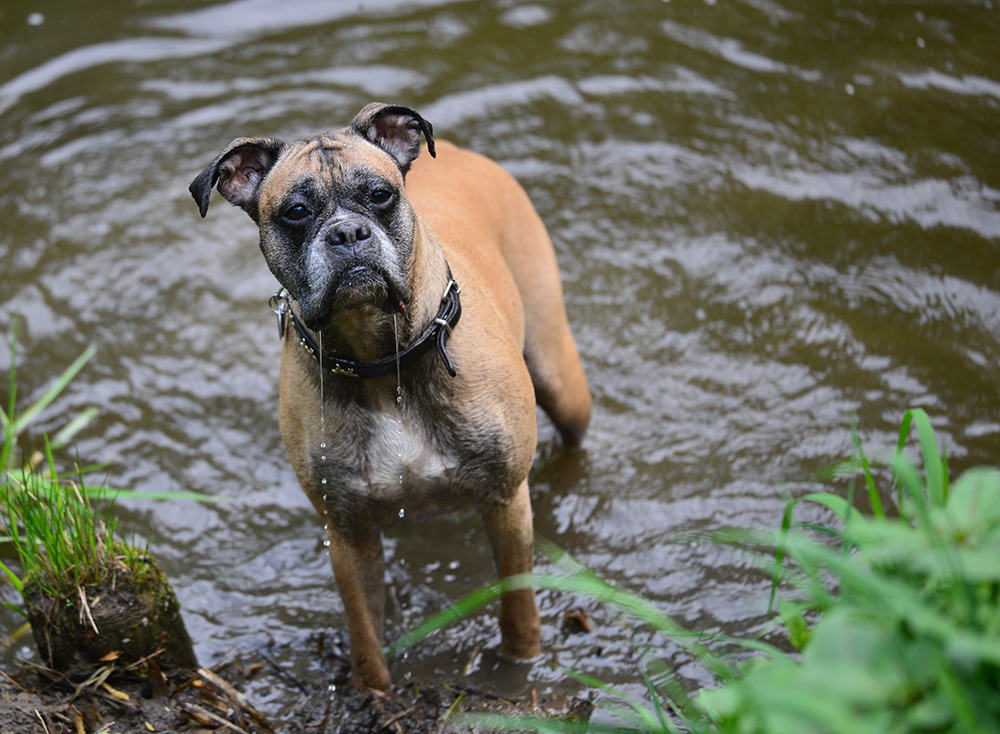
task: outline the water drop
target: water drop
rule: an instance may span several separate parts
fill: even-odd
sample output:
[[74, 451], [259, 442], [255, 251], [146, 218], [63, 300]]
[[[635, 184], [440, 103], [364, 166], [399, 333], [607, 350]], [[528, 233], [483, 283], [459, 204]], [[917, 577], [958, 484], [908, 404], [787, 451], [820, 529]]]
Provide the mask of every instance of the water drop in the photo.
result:
[[321, 480], [321, 484], [325, 485], [327, 484], [327, 480], [326, 478], [322, 478]]
[[328, 687], [328, 691], [332, 693], [335, 693], [338, 687], [334, 684], [330, 684]]
[[327, 445], [324, 440], [324, 442], [321, 442], [320, 445], [321, 448], [326, 448]]
[[402, 508], [401, 507], [398, 514], [400, 519], [404, 518], [405, 512], [406, 511]]
[[325, 539], [323, 542], [324, 547], [330, 547], [331, 543], [332, 542], [328, 539]]
[[327, 457], [325, 456], [327, 455], [321, 455], [321, 460], [325, 461]]
[[325, 493], [322, 497], [323, 501], [326, 501], [328, 496]]

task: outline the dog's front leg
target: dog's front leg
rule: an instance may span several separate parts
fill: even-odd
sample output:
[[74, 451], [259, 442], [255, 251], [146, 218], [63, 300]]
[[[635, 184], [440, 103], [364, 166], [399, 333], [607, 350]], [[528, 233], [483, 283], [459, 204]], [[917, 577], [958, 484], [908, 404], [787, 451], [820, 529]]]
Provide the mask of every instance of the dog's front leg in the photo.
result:
[[[520, 574], [531, 574], [533, 567], [533, 530], [531, 508], [527, 479], [520, 486], [514, 497], [506, 503], [486, 506], [482, 512], [491, 541], [500, 579]], [[510, 590], [501, 597], [500, 626], [502, 635], [501, 653], [508, 657], [518, 659], [534, 657], [540, 653], [540, 621], [533, 588]]]
[[329, 550], [333, 571], [344, 604], [351, 648], [352, 684], [360, 690], [370, 689], [388, 690], [392, 682], [382, 652], [384, 640], [384, 556], [380, 531], [375, 527], [345, 535], [334, 529], [332, 523], [327, 531], [330, 542]]

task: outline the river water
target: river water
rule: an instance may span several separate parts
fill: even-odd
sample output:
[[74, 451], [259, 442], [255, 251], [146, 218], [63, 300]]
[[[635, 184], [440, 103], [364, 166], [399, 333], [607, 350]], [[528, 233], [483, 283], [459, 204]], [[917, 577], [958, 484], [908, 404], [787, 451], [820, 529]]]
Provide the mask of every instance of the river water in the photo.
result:
[[[992, 3], [753, 0], [502, 2], [261, 0], [71, 3], [4, 1], [0, 17], [0, 366], [6, 366], [13, 315], [23, 316], [17, 372], [22, 406], [41, 395], [55, 375], [91, 343], [98, 354], [24, 442], [36, 446], [76, 411], [95, 404], [101, 415], [77, 439], [81, 459], [112, 462], [108, 484], [145, 491], [199, 491], [228, 502], [122, 501], [122, 524], [146, 538], [176, 587], [201, 661], [211, 663], [235, 648], [259, 650], [310, 686], [326, 686], [334, 675], [316, 640], [344, 628], [320, 529], [288, 466], [276, 423], [279, 342], [266, 301], [276, 286], [259, 253], [251, 220], [218, 202], [202, 221], [186, 186], [226, 143], [240, 135], [302, 136], [345, 124], [369, 100], [401, 102], [419, 110], [443, 137], [495, 158], [521, 181], [550, 229], [563, 273], [568, 310], [595, 396], [594, 423], [583, 451], [565, 453], [543, 417], [532, 483], [537, 530], [604, 577], [645, 596], [690, 628], [750, 635], [761, 628], [768, 578], [738, 552], [690, 539], [692, 533], [734, 527], [777, 527], [786, 498], [815, 488], [814, 471], [849, 454], [852, 411], [869, 450], [892, 445], [903, 410], [918, 405], [930, 413], [955, 469], [1000, 461], [1000, 12]], [[552, 661], [631, 687], [646, 643], [695, 684], [707, 681], [678, 651], [612, 611], [582, 597], [542, 592], [544, 659], [520, 667], [497, 663], [494, 619], [487, 612], [431, 639], [392, 664], [397, 680], [456, 677], [514, 692], [556, 689], [565, 676]], [[389, 633], [393, 637], [493, 577], [488, 543], [477, 517], [458, 514], [422, 524], [403, 518], [387, 530], [390, 584]], [[249, 687], [261, 708], [278, 716], [295, 702], [289, 692], [259, 682]], [[593, 635], [563, 629], [562, 617], [578, 606], [595, 620]], [[23, 640], [3, 652], [3, 663], [35, 654]], [[0, 637], [18, 627], [19, 617], [0, 609]]]

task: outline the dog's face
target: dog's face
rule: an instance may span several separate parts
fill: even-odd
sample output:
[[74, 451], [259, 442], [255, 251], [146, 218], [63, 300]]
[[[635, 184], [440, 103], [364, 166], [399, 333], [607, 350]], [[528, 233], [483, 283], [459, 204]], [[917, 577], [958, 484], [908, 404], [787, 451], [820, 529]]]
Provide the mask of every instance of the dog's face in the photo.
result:
[[261, 250], [272, 273], [298, 303], [303, 322], [314, 331], [326, 328], [338, 313], [351, 308], [374, 308], [389, 312], [404, 310], [409, 299], [408, 266], [413, 247], [415, 216], [404, 191], [405, 174], [419, 153], [421, 132], [427, 138], [429, 151], [433, 154], [432, 127], [415, 112], [405, 107], [372, 104], [363, 109], [347, 128], [292, 142], [261, 138], [237, 138], [193, 182], [190, 189], [204, 217], [214, 184], [228, 201], [241, 207], [258, 223]]

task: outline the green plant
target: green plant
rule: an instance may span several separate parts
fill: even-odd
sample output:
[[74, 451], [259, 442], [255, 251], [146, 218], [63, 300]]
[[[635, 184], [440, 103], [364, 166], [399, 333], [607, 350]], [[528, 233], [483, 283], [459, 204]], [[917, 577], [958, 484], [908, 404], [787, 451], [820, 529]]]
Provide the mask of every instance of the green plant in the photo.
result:
[[[699, 696], [699, 705], [712, 721], [727, 723], [720, 731], [761, 732], [803, 730], [840, 732], [931, 731], [1000, 732], [1000, 579], [1000, 473], [994, 468], [971, 468], [951, 485], [944, 452], [940, 450], [928, 415], [918, 408], [905, 414], [895, 455], [891, 460], [900, 516], [862, 515], [853, 506], [851, 492], [846, 499], [826, 493], [809, 494], [787, 508], [778, 542], [775, 568], [797, 589], [801, 598], [781, 605], [781, 616], [793, 641], [802, 651], [801, 661], [786, 657], [751, 660], [739, 680]], [[818, 503], [834, 512], [843, 528], [820, 528], [840, 541], [832, 545], [820, 542], [804, 528], [795, 528], [790, 521], [794, 504], [805, 501]], [[912, 425], [916, 426], [923, 462], [923, 474], [902, 453]], [[873, 480], [862, 452], [857, 461], [870, 488]], [[804, 614], [819, 613], [819, 621], [809, 629]]]
[[[388, 648], [393, 653], [511, 589], [528, 585], [584, 593], [626, 611], [681, 644], [716, 676], [719, 685], [689, 697], [674, 679], [656, 674], [665, 668], [649, 650], [640, 656], [649, 701], [641, 701], [580, 673], [567, 673], [604, 693], [603, 707], [615, 714], [616, 721], [601, 723], [477, 716], [471, 721], [483, 728], [553, 732], [720, 732], [738, 734], [908, 732], [1000, 732], [1000, 511], [1000, 472], [994, 468], [969, 469], [952, 485], [928, 415], [918, 408], [905, 414], [896, 453], [884, 462], [892, 468], [899, 516], [890, 518], [881, 505], [872, 469], [880, 464], [866, 458], [854, 429], [854, 457], [839, 467], [852, 475], [846, 498], [825, 491], [811, 494], [789, 503], [779, 532], [747, 531], [715, 533], [714, 540], [771, 551], [764, 565], [774, 571], [773, 603], [779, 588], [785, 590], [776, 622], [799, 653], [787, 653], [763, 642], [689, 633], [635, 594], [612, 587], [545, 542], [538, 543], [564, 575], [510, 578], [469, 596]], [[817, 503], [834, 514], [837, 526], [794, 523], [794, 507], [803, 502]], [[854, 508], [854, 474], [863, 475], [874, 515], [864, 516]], [[916, 426], [924, 467], [923, 474], [902, 453], [912, 426]]]
[[[74, 480], [66, 480], [57, 469], [55, 452], [65, 447], [97, 414], [97, 408], [87, 408], [71, 418], [52, 440], [43, 435], [44, 451], [36, 451], [28, 458], [18, 456], [18, 439], [40, 414], [51, 405], [92, 357], [96, 351], [90, 346], [59, 376], [40, 398], [19, 414], [16, 410], [17, 400], [16, 363], [18, 339], [18, 320], [15, 316], [11, 342], [7, 410], [0, 409], [3, 443], [0, 449], [0, 517], [8, 533], [0, 541], [14, 543], [21, 567], [21, 577], [0, 560], [0, 570], [23, 595], [25, 583], [32, 581], [54, 596], [65, 596], [77, 588], [93, 583], [117, 563], [136, 564], [136, 555], [144, 555], [133, 544], [113, 541], [117, 525], [113, 512], [115, 500], [122, 497], [149, 499], [194, 499], [202, 501], [219, 501], [213, 497], [192, 492], [151, 493], [109, 488], [83, 481], [86, 474], [103, 469], [100, 465], [83, 467], [76, 460]], [[91, 499], [102, 504], [100, 512], [91, 503]], [[11, 608], [23, 614], [20, 608], [7, 604]]]
[[[62, 373], [42, 396], [18, 416], [15, 411], [17, 390], [16, 379], [16, 357], [19, 319], [15, 317], [13, 322], [8, 383], [8, 408], [6, 412], [0, 407], [0, 426], [3, 430], [4, 440], [0, 453], [0, 481], [3, 481], [13, 465], [17, 463], [17, 454], [16, 449], [19, 437], [38, 415], [54, 401], [93, 356], [96, 351], [93, 345], [89, 347]], [[50, 443], [51, 449], [58, 450], [68, 445], [71, 440], [96, 417], [99, 411], [95, 408], [88, 408], [77, 414], [55, 435]]]
[[[97, 585], [117, 568], [138, 569], [145, 552], [132, 544], [114, 541], [117, 524], [113, 501], [103, 502], [99, 511], [92, 503], [81, 476], [77, 481], [68, 481], [58, 475], [50, 447], [46, 444], [47, 473], [25, 470], [18, 476], [9, 471], [0, 489], [0, 500], [4, 508], [3, 518], [10, 542], [14, 545], [21, 567], [21, 578], [0, 561], [0, 567], [22, 595], [27, 584], [35, 584], [53, 598], [70, 599], [83, 587]], [[7, 604], [11, 608], [23, 614], [20, 608]]]
[[[55, 380], [42, 396], [19, 414], [16, 410], [16, 362], [19, 320], [16, 316], [13, 323], [8, 376], [8, 406], [6, 411], [0, 406], [0, 428], [3, 432], [3, 443], [0, 447], [0, 484], [7, 486], [17, 472], [40, 471], [44, 478], [53, 462], [41, 451], [36, 451], [26, 460], [18, 456], [17, 449], [20, 437], [42, 412], [52, 404], [95, 354], [95, 348], [91, 345], [67, 368]], [[85, 487], [81, 482], [80, 491], [125, 498], [149, 499], [186, 499], [207, 502], [224, 501], [220, 498], [195, 492], [144, 492], [118, 488], [112, 489], [100, 484], [91, 483]], [[92, 422], [99, 412], [97, 408], [91, 407], [78, 412], [50, 440], [45, 436], [46, 453], [56, 452], [66, 447], [79, 432]], [[104, 464], [83, 466], [77, 462], [74, 472], [82, 476], [106, 469]]]

